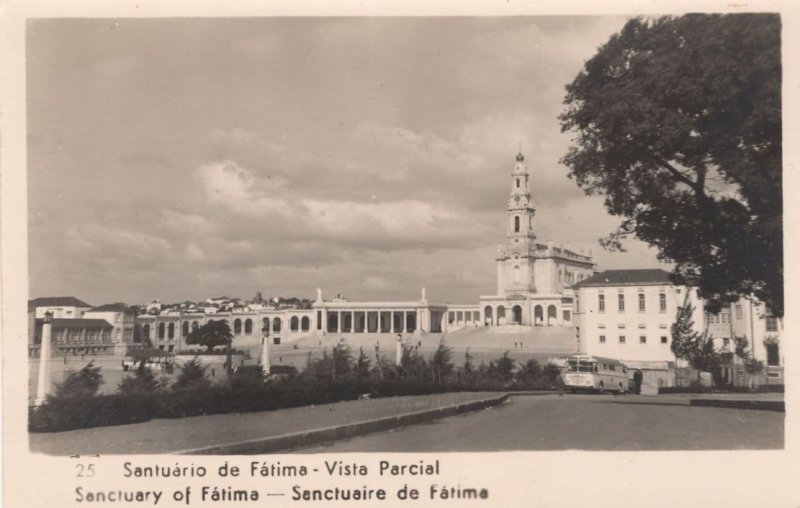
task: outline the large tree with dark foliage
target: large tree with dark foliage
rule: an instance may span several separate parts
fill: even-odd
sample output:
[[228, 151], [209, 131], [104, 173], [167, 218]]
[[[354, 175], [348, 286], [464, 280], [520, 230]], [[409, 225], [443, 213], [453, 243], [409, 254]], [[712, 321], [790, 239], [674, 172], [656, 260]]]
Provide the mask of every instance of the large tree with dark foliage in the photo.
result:
[[190, 345], [196, 344], [206, 347], [210, 353], [215, 347], [223, 345], [230, 346], [233, 336], [230, 327], [226, 320], [211, 320], [204, 325], [192, 331], [186, 339], [186, 343]]
[[696, 15], [652, 19], [634, 18], [598, 50], [568, 87], [561, 119], [562, 130], [574, 133], [573, 144], [563, 159], [577, 183], [588, 194], [603, 194], [608, 212], [623, 218], [619, 228], [600, 242], [610, 249], [622, 249], [621, 240], [631, 235], [657, 248], [661, 259], [675, 263], [675, 281], [693, 281], [713, 309], [742, 295], [753, 295], [766, 303], [775, 315], [783, 315], [782, 171], [780, 17], [770, 14]]

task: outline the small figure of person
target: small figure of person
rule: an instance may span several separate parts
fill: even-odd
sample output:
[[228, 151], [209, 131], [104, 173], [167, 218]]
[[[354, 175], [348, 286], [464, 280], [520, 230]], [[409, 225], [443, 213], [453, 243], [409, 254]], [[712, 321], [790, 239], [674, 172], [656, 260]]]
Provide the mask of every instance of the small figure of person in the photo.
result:
[[634, 391], [637, 395], [642, 393], [641, 392], [641, 387], [643, 380], [643, 374], [641, 370], [637, 369], [636, 370], [633, 375], [634, 385]]

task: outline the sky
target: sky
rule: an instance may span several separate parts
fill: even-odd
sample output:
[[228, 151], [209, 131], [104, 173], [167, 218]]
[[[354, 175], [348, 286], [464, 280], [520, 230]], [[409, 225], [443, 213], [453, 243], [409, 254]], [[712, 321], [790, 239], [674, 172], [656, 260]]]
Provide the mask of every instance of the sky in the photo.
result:
[[626, 20], [620, 17], [465, 17], [453, 18], [60, 19], [30, 21], [27, 36], [29, 276], [31, 297], [72, 295], [91, 303], [201, 300], [212, 296], [291, 296], [314, 298], [318, 286], [327, 299], [339, 293], [353, 300], [389, 299], [416, 300], [423, 285], [431, 302], [472, 303], [496, 290], [494, 252], [503, 239], [514, 158], [521, 144], [531, 175], [537, 238], [594, 255], [600, 269], [659, 267], [654, 250], [635, 240], [627, 241], [625, 253], [604, 252], [597, 240], [614, 230], [620, 219], [606, 214], [602, 196], [585, 196], [559, 162], [570, 144], [570, 135], [561, 133], [558, 121], [566, 88], [587, 60]]

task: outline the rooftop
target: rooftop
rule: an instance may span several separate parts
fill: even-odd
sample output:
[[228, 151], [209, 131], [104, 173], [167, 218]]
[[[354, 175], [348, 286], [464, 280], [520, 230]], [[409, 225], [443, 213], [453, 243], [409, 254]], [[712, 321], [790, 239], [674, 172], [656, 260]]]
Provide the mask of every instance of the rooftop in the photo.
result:
[[60, 296], [56, 297], [42, 297], [29, 300], [28, 305], [29, 310], [32, 310], [38, 307], [92, 307], [91, 305], [78, 299], [78, 298], [71, 296]]
[[130, 313], [134, 312], [133, 308], [123, 303], [118, 302], [116, 303], [105, 304], [91, 309], [90, 308], [90, 312], [123, 312]]
[[670, 273], [662, 269], [628, 269], [626, 270], [607, 270], [596, 274], [588, 278], [573, 285], [573, 288], [590, 287], [623, 286], [628, 285], [666, 285], [673, 284]]
[[[80, 318], [72, 319], [68, 318], [64, 319], [60, 318], [54, 318], [52, 321], [53, 328], [109, 328], [113, 328], [113, 326], [105, 320], [101, 319], [92, 319]], [[37, 324], [43, 323], [43, 319], [37, 319]]]

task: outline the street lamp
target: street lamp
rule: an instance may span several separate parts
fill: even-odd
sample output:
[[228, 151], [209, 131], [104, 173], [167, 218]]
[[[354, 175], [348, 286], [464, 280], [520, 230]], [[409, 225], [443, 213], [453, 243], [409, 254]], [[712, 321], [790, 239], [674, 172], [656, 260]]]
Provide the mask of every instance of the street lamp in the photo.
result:
[[265, 325], [262, 329], [262, 351], [261, 355], [262, 371], [266, 379], [270, 374], [270, 369], [269, 346], [269, 327]]

